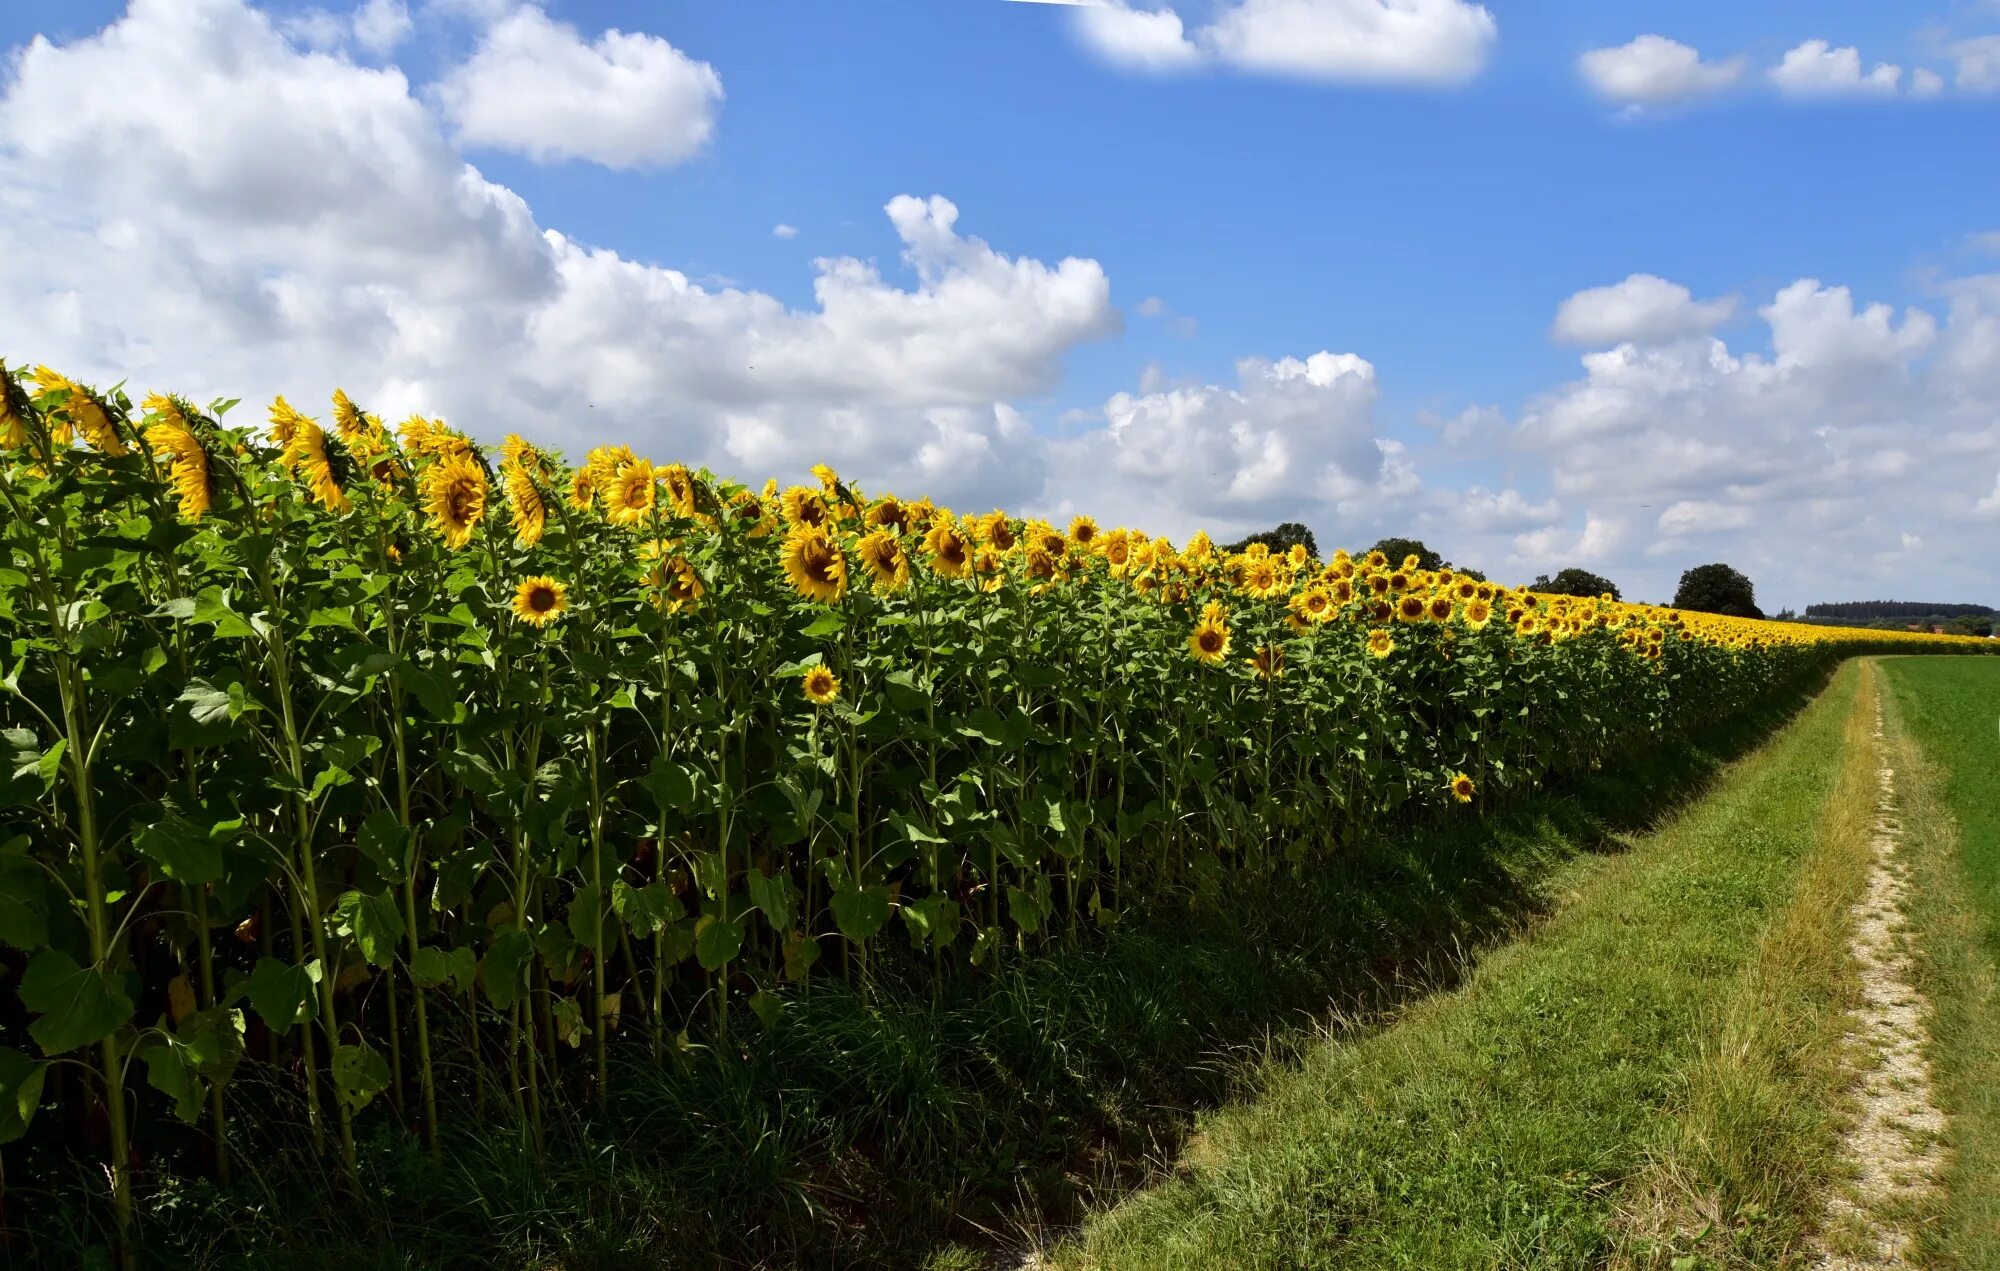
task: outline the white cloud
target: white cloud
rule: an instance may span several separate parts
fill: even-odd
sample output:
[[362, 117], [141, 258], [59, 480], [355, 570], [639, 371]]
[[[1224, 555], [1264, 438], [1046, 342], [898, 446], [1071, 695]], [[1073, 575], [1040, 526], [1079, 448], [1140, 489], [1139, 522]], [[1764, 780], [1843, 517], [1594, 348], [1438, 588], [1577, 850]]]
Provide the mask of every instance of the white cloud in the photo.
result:
[[1498, 33], [1491, 12], [1467, 0], [1237, 0], [1222, 7], [1206, 25], [1192, 30], [1172, 8], [1137, 8], [1121, 0], [1105, 0], [1077, 7], [1073, 25], [1085, 46], [1116, 66], [1144, 71], [1177, 71], [1212, 61], [1248, 72], [1341, 82], [1446, 85], [1465, 83], [1482, 71]]
[[1712, 96], [1727, 90], [1740, 80], [1747, 64], [1742, 57], [1734, 57], [1717, 61], [1703, 61], [1696, 49], [1655, 34], [1643, 34], [1624, 46], [1590, 50], [1579, 57], [1579, 70], [1589, 86], [1607, 101], [1630, 107], [1661, 106]]
[[1780, 63], [1768, 73], [1772, 83], [1784, 95], [1799, 98], [1819, 98], [1849, 96], [1894, 96], [1900, 84], [1901, 68], [1893, 64], [1879, 63], [1864, 73], [1858, 49], [1851, 47], [1833, 47], [1824, 39], [1811, 39], [1787, 51]]
[[1696, 302], [1688, 288], [1649, 274], [1633, 274], [1618, 284], [1579, 291], [1560, 303], [1552, 332], [1557, 339], [1572, 343], [1601, 346], [1629, 341], [1654, 342], [1707, 333], [1732, 316], [1736, 305], [1734, 296]]
[[1444, 85], [1463, 83], [1479, 74], [1498, 35], [1493, 17], [1484, 7], [1459, 0], [1242, 0], [1221, 12], [1202, 33], [1203, 42], [1225, 61], [1243, 69], [1314, 78]]
[[1951, 46], [1949, 51], [1955, 62], [1955, 83], [1960, 90], [1979, 93], [2000, 91], [2000, 35], [1990, 35], [1958, 41]]
[[1111, 64], [1127, 69], [1154, 72], [1166, 72], [1190, 68], [1202, 62], [1202, 51], [1189, 41], [1181, 19], [1170, 8], [1156, 11], [1130, 8], [1120, 0], [1080, 7], [1074, 18], [1075, 29], [1086, 47]]
[[352, 24], [356, 42], [365, 50], [378, 55], [389, 54], [412, 31], [412, 21], [404, 0], [367, 0], [353, 15]]
[[1975, 514], [1984, 518], [2000, 518], [2000, 475], [1996, 475], [1993, 491], [1975, 504]]
[[1457, 512], [1458, 522], [1468, 529], [1480, 532], [1519, 532], [1546, 526], [1560, 516], [1560, 504], [1552, 498], [1538, 504], [1532, 502], [1515, 489], [1508, 488], [1495, 492], [1476, 485], [1471, 487], [1461, 496]]
[[615, 436], [642, 449], [752, 477], [826, 458], [866, 479], [951, 496], [1029, 497], [1040, 491], [1040, 446], [1001, 402], [1049, 390], [1069, 349], [1118, 329], [1107, 278], [1095, 261], [1012, 258], [959, 231], [948, 200], [898, 197], [887, 204], [907, 283], [848, 256], [814, 262], [814, 308], [792, 309], [761, 291], [703, 288], [678, 271], [639, 263], [540, 227], [524, 201], [463, 162], [401, 74], [291, 47], [266, 16], [235, 0], [135, 0], [128, 15], [98, 35], [61, 47], [39, 40], [21, 52], [0, 110], [0, 349], [109, 382], [266, 402], [279, 391], [308, 404], [342, 383], [373, 410], [440, 413], [490, 439], [516, 429], [572, 449]]
[[1929, 98], [1942, 95], [1946, 88], [1946, 81], [1939, 73], [1929, 68], [1920, 67], [1913, 70], [1909, 92], [1912, 97]]
[[468, 61], [447, 71], [435, 87], [439, 103], [457, 128], [458, 143], [519, 152], [539, 161], [581, 159], [616, 168], [651, 167], [682, 161], [701, 150], [712, 135], [724, 88], [718, 72], [655, 36], [611, 30], [590, 44], [570, 25], [553, 21], [541, 9], [525, 4], [488, 28]]
[[772, 228], [773, 236], [782, 240], [788, 240], [795, 239], [799, 232], [796, 227], [786, 223], [779, 223]]
[[1408, 486], [1407, 464], [1377, 442], [1373, 410], [1378, 394], [1375, 367], [1359, 356], [1322, 351], [1304, 359], [1243, 358], [1237, 365], [1238, 387], [1198, 384], [1170, 387], [1155, 384], [1142, 394], [1118, 393], [1105, 404], [1099, 426], [1051, 446], [1052, 476], [1048, 499], [1056, 509], [1077, 506], [1183, 535], [1200, 526], [1231, 535], [1287, 519], [1311, 519], [1325, 531], [1338, 529], [1391, 488]]
[[1662, 511], [1656, 522], [1661, 533], [1678, 536], [1746, 529], [1752, 524], [1753, 516], [1750, 507], [1726, 505], [1710, 500], [1680, 500]]

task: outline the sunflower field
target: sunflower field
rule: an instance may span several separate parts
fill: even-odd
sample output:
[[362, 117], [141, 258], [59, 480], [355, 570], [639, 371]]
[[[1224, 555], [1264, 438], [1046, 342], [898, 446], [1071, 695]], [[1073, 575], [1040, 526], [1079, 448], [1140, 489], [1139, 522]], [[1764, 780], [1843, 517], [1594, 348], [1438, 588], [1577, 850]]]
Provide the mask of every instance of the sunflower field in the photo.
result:
[[535, 1144], [552, 1109], [604, 1098], [613, 1047], [673, 1049], [765, 1022], [822, 976], [866, 987], [878, 958], [917, 959], [939, 979], [1003, 973], [1009, 958], [1140, 912], [1210, 904], [1231, 874], [1292, 871], [1367, 836], [1483, 809], [1790, 689], [1855, 652], [1990, 649], [1977, 641], [1744, 621], [1533, 593], [1377, 556], [1223, 553], [1202, 534], [1181, 545], [1079, 516], [1063, 526], [864, 492], [822, 467], [808, 484], [749, 488], [608, 444], [575, 465], [512, 435], [493, 454], [434, 419], [385, 423], [337, 393], [326, 426], [279, 399], [255, 427], [230, 424], [236, 405], [98, 391], [47, 368], [0, 370], [0, 1144], [24, 1138], [39, 1117], [90, 1126], [112, 1214], [129, 1224], [136, 1177], [230, 1169], [227, 1145], [249, 1070], [292, 1090], [328, 1154], [354, 1170], [356, 1124], [373, 1118], [436, 1149], [456, 1120], [508, 1120]]

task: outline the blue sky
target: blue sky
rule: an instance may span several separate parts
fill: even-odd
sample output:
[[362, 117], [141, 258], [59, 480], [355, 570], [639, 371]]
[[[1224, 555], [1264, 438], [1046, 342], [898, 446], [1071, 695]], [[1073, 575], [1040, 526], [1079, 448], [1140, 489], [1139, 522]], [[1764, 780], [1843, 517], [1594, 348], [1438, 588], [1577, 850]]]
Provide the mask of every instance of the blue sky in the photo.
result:
[[[408, 18], [393, 40], [356, 37], [355, 5], [202, 0], [16, 0], [0, 12], [0, 46], [14, 51], [0, 144], [41, 174], [38, 191], [2, 212], [21, 233], [65, 231], [65, 182], [124, 159], [134, 129], [112, 117], [73, 127], [41, 99], [31, 39], [55, 62], [126, 27], [131, 46], [197, 14], [218, 43], [183, 50], [210, 77], [229, 42], [405, 76], [409, 101], [380, 108], [524, 202], [536, 226], [715, 291], [737, 288], [814, 315], [816, 258], [872, 261], [882, 286], [943, 308], [899, 257], [910, 243], [883, 208], [895, 195], [943, 196], [957, 207], [955, 233], [1012, 262], [1094, 261], [1109, 294], [1043, 343], [1026, 333], [1003, 374], [941, 378], [930, 397], [849, 380], [755, 402], [756, 387], [664, 371], [604, 407], [593, 423], [646, 433], [649, 397], [710, 402], [757, 417], [722, 442], [696, 409], [657, 436], [718, 466], [794, 462], [814, 440], [852, 452], [828, 457], [900, 487], [924, 475], [883, 459], [897, 436], [919, 445], [942, 411], [981, 413], [974, 440], [996, 471], [957, 490], [1051, 511], [1086, 505], [1234, 532], [1294, 511], [1335, 542], [1411, 527], [1503, 575], [1589, 562], [1655, 596], [1699, 558], [1757, 555], [1779, 603], [1919, 587], [1942, 599], [2000, 601], [1984, 551], [2000, 518], [2000, 369], [1981, 360], [1998, 256], [1977, 237], [2000, 229], [2000, 78], [1977, 41], [2000, 33], [1995, 3], [1526, 3], [1489, 5], [1475, 69], [1444, 84], [1345, 72], [1274, 73], [1215, 52], [1197, 29], [1257, 0], [1182, 3], [1190, 66], [1172, 74], [1137, 70], [1084, 33], [1079, 7], [991, 0], [629, 4], [548, 0], [535, 38], [586, 53], [611, 29], [649, 36], [720, 78], [702, 143], [667, 160], [554, 157], [493, 124], [471, 127], [440, 91], [524, 5], [496, 0], [369, 0], [380, 16]], [[1591, 388], [1578, 357], [1627, 343], [1616, 319], [1593, 340], [1551, 336], [1566, 298], [1652, 274], [1700, 299], [1735, 299], [1727, 314], [1634, 347], [1706, 366], [1712, 345], [1781, 362], [1764, 308], [1801, 279], [1845, 290], [1855, 331], [1873, 304], [1893, 309], [1870, 349], [1830, 334], [1781, 376], [1670, 388], [1654, 403], [1621, 386], [1621, 422], [1571, 426], [1557, 418]], [[313, 399], [322, 373], [373, 386], [383, 402], [422, 388], [484, 432], [532, 426], [580, 440], [552, 384], [525, 385], [536, 419], [503, 419], [475, 386], [476, 345], [398, 379], [368, 351], [410, 348], [406, 305], [388, 306], [393, 340], [352, 315], [352, 369], [342, 370], [336, 332], [305, 329], [243, 364], [292, 359]], [[234, 362], [136, 315], [117, 324], [0, 323], [0, 356], [71, 357], [109, 379], [141, 349], [138, 371], [199, 378]], [[1735, 68], [1727, 85], [1619, 97], [1591, 84], [1578, 59], [1651, 33]], [[1273, 406], [1240, 377], [1239, 358], [1275, 365], [1324, 351], [1367, 361], [1367, 398]], [[1768, 77], [1789, 51], [1813, 39], [1899, 69], [1895, 93], [1788, 95]], [[1206, 456], [1237, 498], [1190, 490], [1118, 448], [1148, 434]], [[208, 132], [223, 147], [259, 90], [221, 80], [161, 151]], [[48, 266], [0, 278], [17, 309], [94, 293], [92, 280]], [[149, 213], [106, 205], [95, 215], [161, 241], [192, 234], [211, 204]], [[312, 273], [271, 248], [213, 266], [258, 280]], [[1947, 452], [1958, 483], [1951, 492], [1882, 493]], [[1390, 0], [1271, 0], [1333, 23]], [[1858, 404], [1846, 377], [1902, 377], [1907, 391]], [[1694, 443], [1758, 454], [1669, 468]], [[1048, 328], [1041, 297], [986, 319]], [[496, 376], [521, 352], [488, 333]], [[1654, 487], [1621, 469], [1619, 436], [1632, 467], [1662, 466]], [[1930, 339], [1907, 327], [1912, 306], [1937, 327]], [[1938, 75], [1937, 92], [1912, 92], [1919, 66]], [[1121, 393], [1139, 423], [1111, 427]], [[361, 186], [357, 200], [421, 196]], [[1284, 393], [1317, 380], [1278, 369]], [[1461, 12], [1460, 0], [1392, 0]], [[951, 356], [976, 369], [976, 341]], [[697, 369], [710, 354], [675, 341]]]

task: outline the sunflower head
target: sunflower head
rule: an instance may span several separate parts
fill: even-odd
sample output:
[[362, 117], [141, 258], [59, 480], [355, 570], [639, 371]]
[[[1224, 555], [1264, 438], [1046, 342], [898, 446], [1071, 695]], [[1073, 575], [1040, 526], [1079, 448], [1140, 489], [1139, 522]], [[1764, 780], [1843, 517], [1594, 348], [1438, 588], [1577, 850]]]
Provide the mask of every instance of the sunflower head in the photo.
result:
[[700, 501], [697, 480], [687, 466], [677, 463], [671, 463], [658, 470], [659, 483], [666, 494], [673, 511], [677, 516], [692, 519], [698, 515]]
[[516, 541], [522, 546], [532, 546], [542, 539], [546, 523], [547, 506], [535, 475], [528, 464], [513, 462], [503, 467], [503, 477], [510, 507], [511, 521], [516, 534]]
[[1475, 597], [1464, 605], [1462, 613], [1468, 625], [1476, 630], [1485, 628], [1492, 615], [1492, 608], [1489, 602]]
[[771, 533], [774, 527], [772, 519], [767, 515], [763, 500], [754, 492], [748, 489], [741, 489], [734, 492], [726, 503], [728, 521], [748, 538], [762, 538]]
[[825, 665], [815, 665], [807, 670], [802, 680], [802, 686], [805, 696], [816, 706], [831, 705], [840, 695], [841, 681]]
[[622, 526], [641, 526], [652, 518], [657, 501], [659, 487], [655, 470], [650, 461], [641, 458], [622, 464], [604, 486], [602, 497], [607, 520]]
[[1368, 651], [1371, 655], [1379, 659], [1384, 659], [1394, 652], [1396, 646], [1392, 634], [1385, 628], [1378, 628], [1370, 632], [1367, 643]]
[[908, 585], [910, 578], [909, 559], [896, 535], [892, 530], [878, 528], [863, 536], [857, 546], [857, 553], [870, 574], [875, 590], [885, 594], [901, 591]]
[[567, 607], [566, 584], [547, 576], [533, 576], [524, 579], [518, 584], [512, 606], [514, 614], [523, 621], [538, 627], [545, 627], [561, 615]]
[[972, 553], [970, 541], [948, 518], [940, 516], [925, 537], [925, 548], [932, 568], [941, 575], [951, 578], [964, 578], [969, 571]]
[[42, 393], [62, 392], [67, 395], [62, 402], [47, 409], [45, 413], [53, 418], [55, 439], [60, 446], [68, 446], [76, 433], [80, 433], [91, 447], [110, 457], [123, 456], [127, 450], [107, 403], [92, 390], [44, 365], [35, 367], [33, 378]]
[[642, 581], [651, 599], [670, 613], [677, 613], [695, 607], [705, 593], [705, 585], [691, 562], [683, 556], [664, 557], [646, 572]]
[[157, 420], [147, 427], [144, 434], [147, 445], [159, 456], [165, 458], [167, 478], [176, 495], [180, 516], [189, 521], [199, 521], [212, 504], [213, 492], [208, 454], [187, 417], [188, 412], [180, 401], [154, 394], [145, 401], [144, 409]]
[[825, 496], [821, 491], [805, 486], [793, 486], [786, 489], [782, 497], [781, 510], [785, 522], [793, 528], [826, 526], [832, 518]]
[[1222, 621], [1203, 619], [1190, 633], [1188, 644], [1191, 655], [1197, 660], [1208, 665], [1218, 665], [1226, 658], [1230, 647], [1231, 635], [1229, 628]]
[[1264, 599], [1276, 594], [1284, 586], [1282, 576], [1277, 566], [1267, 554], [1252, 559], [1245, 566], [1243, 572], [1242, 590], [1253, 598]]
[[471, 456], [457, 455], [434, 464], [424, 471], [420, 488], [424, 509], [431, 519], [432, 527], [451, 550], [460, 550], [469, 543], [484, 516], [488, 492], [488, 481], [484, 469]]
[[1404, 622], [1414, 622], [1422, 620], [1427, 614], [1427, 606], [1423, 597], [1410, 593], [1406, 593], [1396, 602], [1396, 618]]
[[1456, 603], [1449, 594], [1439, 594], [1433, 596], [1428, 603], [1428, 612], [1432, 620], [1438, 622], [1447, 622], [1451, 617]]
[[848, 581], [847, 560], [840, 547], [823, 527], [808, 524], [798, 526], [786, 537], [782, 550], [782, 565], [787, 577], [803, 597], [823, 603], [835, 603], [844, 594]]
[[1259, 680], [1270, 681], [1282, 677], [1284, 672], [1285, 656], [1284, 647], [1276, 644], [1266, 644], [1259, 647], [1251, 658], [1246, 659], [1246, 664]]
[[27, 445], [29, 438], [29, 421], [32, 408], [26, 392], [15, 377], [9, 372], [4, 362], [0, 362], [0, 449], [17, 449]]
[[284, 464], [288, 468], [295, 470], [311, 492], [314, 500], [327, 510], [337, 514], [346, 512], [352, 506], [341, 486], [340, 476], [335, 469], [335, 456], [328, 448], [325, 433], [317, 423], [300, 415], [296, 420]]
[[1448, 787], [1455, 802], [1465, 804], [1472, 802], [1475, 794], [1475, 783], [1469, 775], [1461, 772], [1451, 776]]

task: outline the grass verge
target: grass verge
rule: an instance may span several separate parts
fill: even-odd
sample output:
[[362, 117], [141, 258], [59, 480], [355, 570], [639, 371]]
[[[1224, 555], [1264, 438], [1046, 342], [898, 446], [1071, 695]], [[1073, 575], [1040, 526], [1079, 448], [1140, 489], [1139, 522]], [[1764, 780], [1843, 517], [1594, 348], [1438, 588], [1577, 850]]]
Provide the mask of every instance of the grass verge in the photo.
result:
[[1841, 956], [1844, 911], [1864, 877], [1875, 768], [1864, 751], [1874, 724], [1863, 665], [1848, 664], [1826, 694], [1775, 740], [1741, 762], [1705, 797], [1620, 856], [1589, 860], [1563, 876], [1571, 896], [1545, 925], [1484, 960], [1461, 989], [1416, 1003], [1392, 1027], [1311, 1048], [1296, 1067], [1274, 1072], [1254, 1100], [1205, 1119], [1172, 1179], [1100, 1215], [1052, 1255], [1055, 1264], [1094, 1267], [1588, 1267], [1616, 1258], [1631, 1264], [1782, 1266], [1810, 1229], [1835, 1140], [1840, 1021], [1853, 975]]
[[1885, 661], [1893, 689], [1892, 712], [1901, 727], [1897, 765], [1903, 780], [1905, 855], [1913, 874], [1911, 925], [1916, 933], [1918, 984], [1934, 1005], [1932, 1055], [1938, 1094], [1950, 1122], [1951, 1163], [1933, 1213], [1925, 1214], [1919, 1248], [1928, 1266], [1974, 1271], [2000, 1266], [2000, 730], [2000, 665], [1984, 659], [1943, 659], [1936, 667], [1901, 658]]

